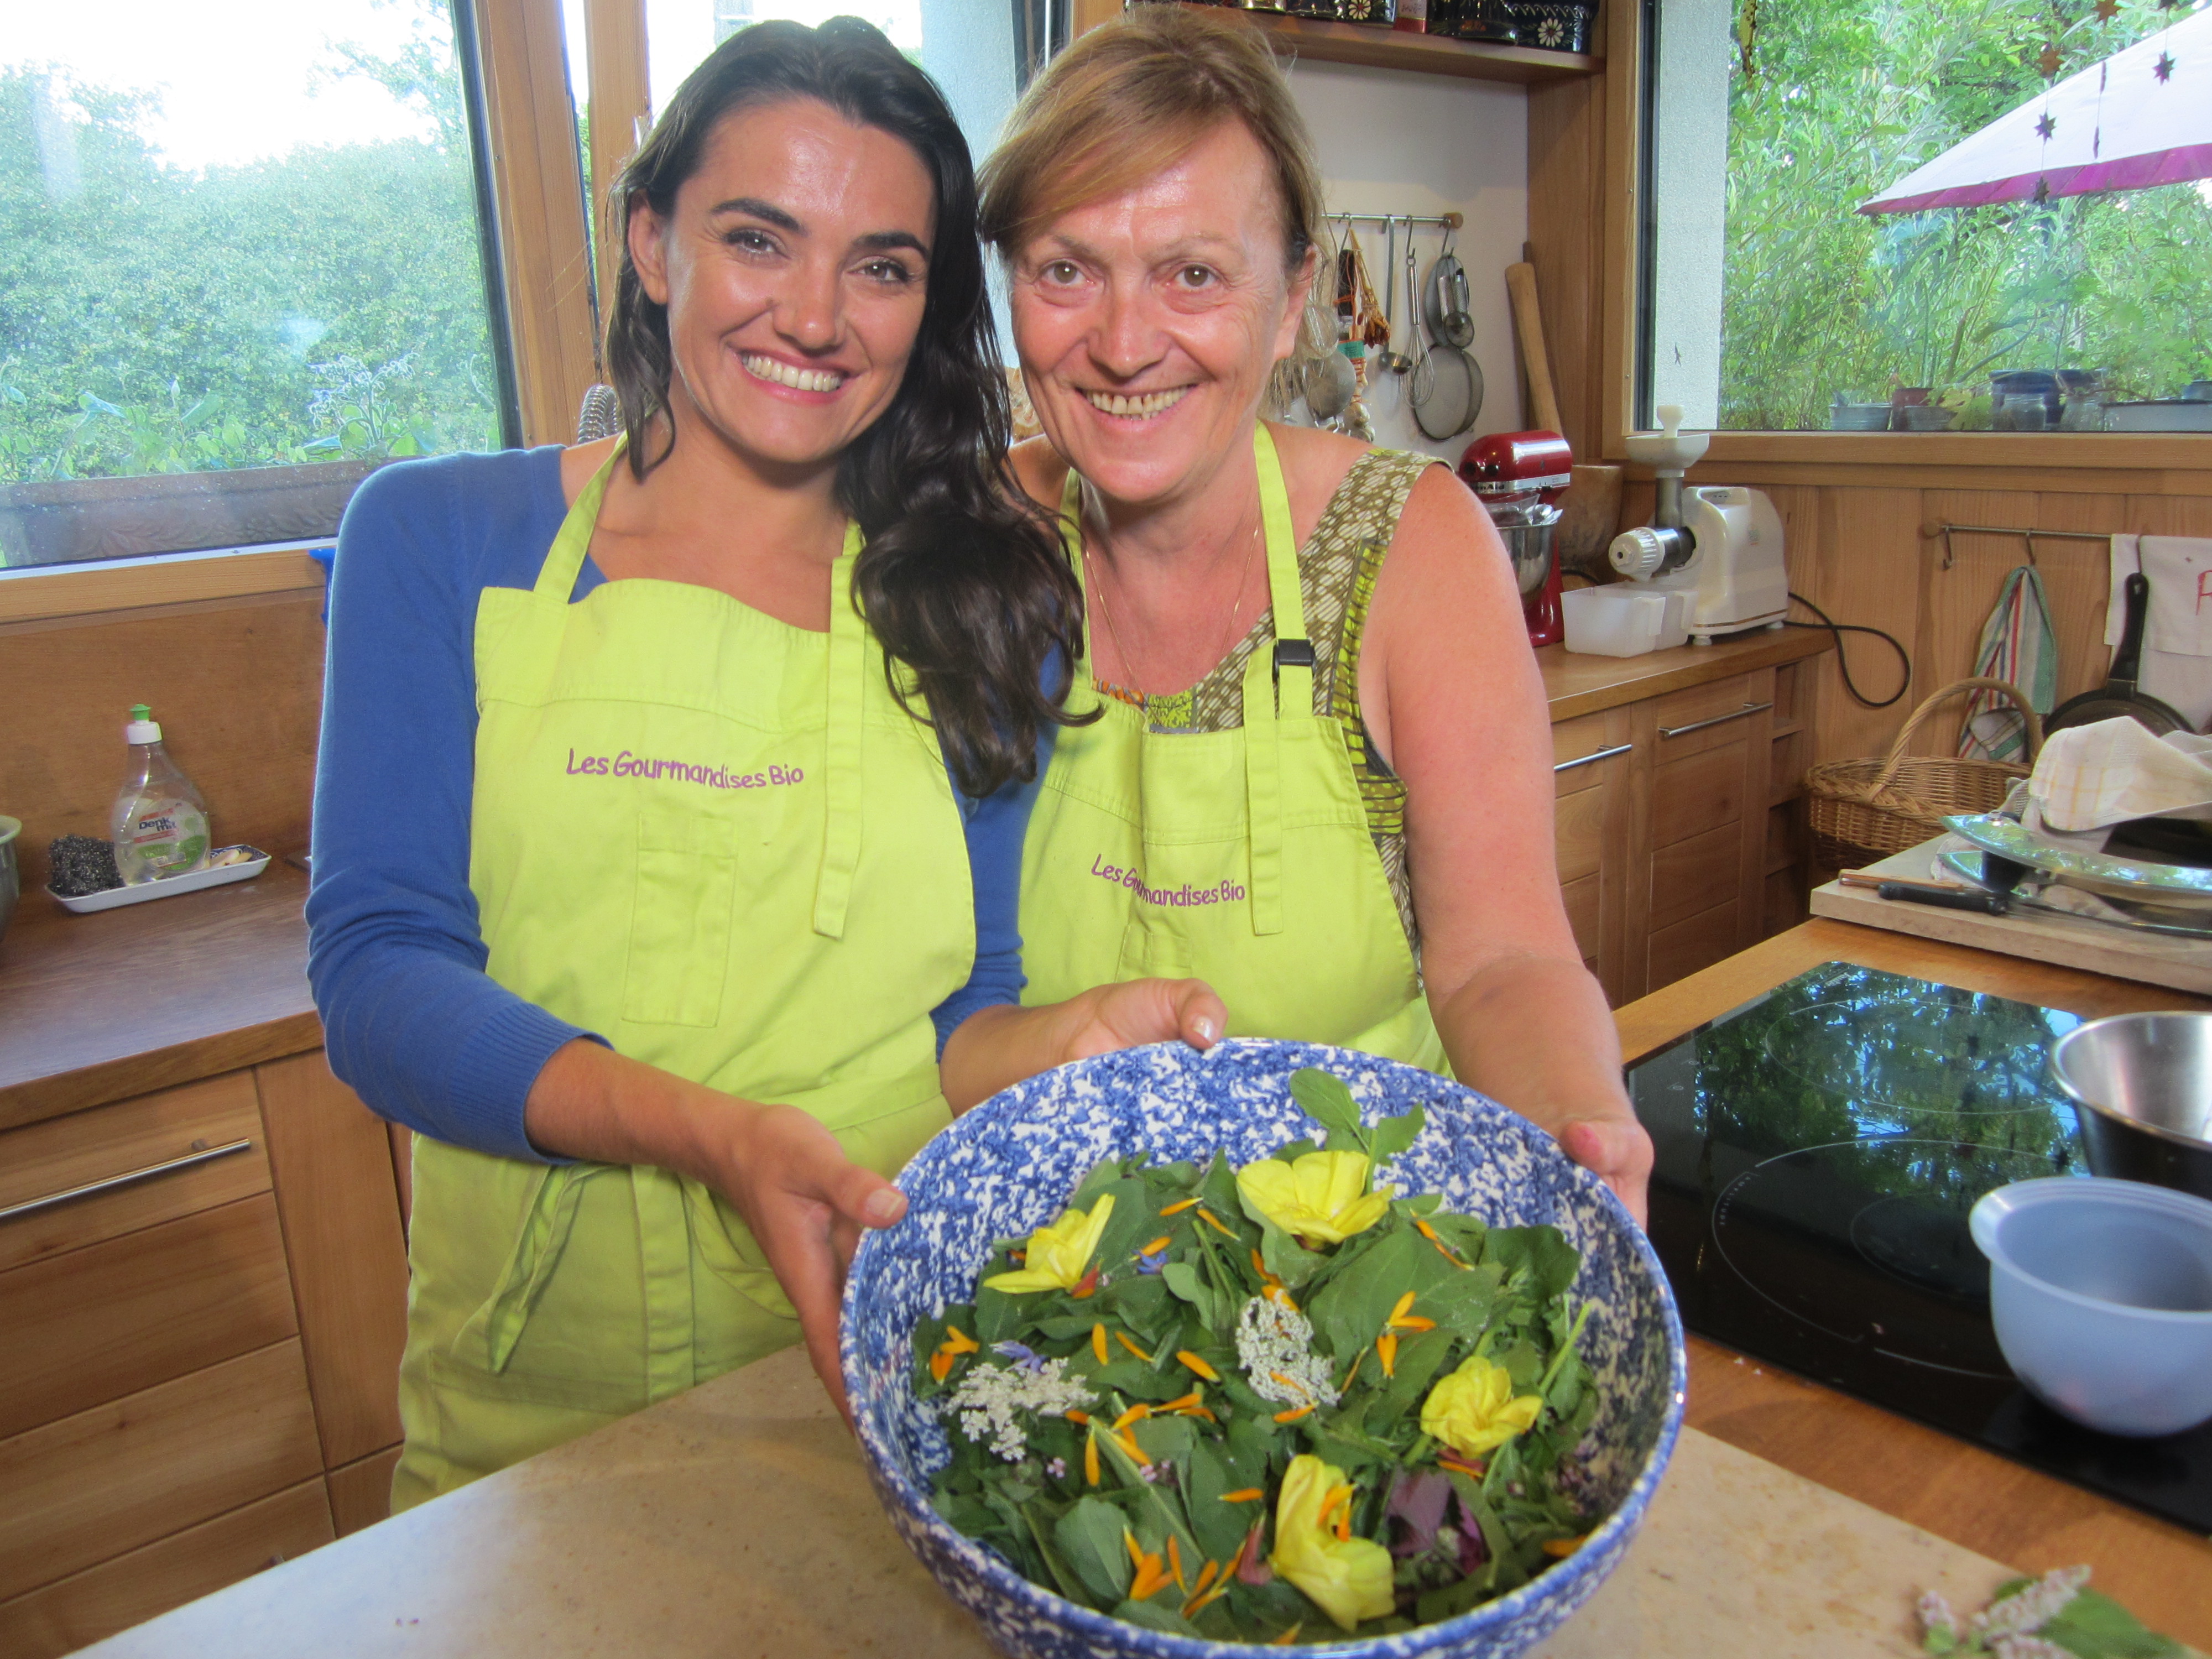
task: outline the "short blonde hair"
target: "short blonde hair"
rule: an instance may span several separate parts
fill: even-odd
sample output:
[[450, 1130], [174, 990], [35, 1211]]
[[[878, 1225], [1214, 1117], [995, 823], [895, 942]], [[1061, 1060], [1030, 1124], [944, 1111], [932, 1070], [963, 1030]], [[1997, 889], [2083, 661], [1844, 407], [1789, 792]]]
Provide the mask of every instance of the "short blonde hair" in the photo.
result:
[[1185, 4], [1139, 4], [1080, 36], [1034, 80], [1014, 111], [1002, 141], [981, 170], [981, 234], [1009, 260], [1048, 224], [1071, 210], [1132, 188], [1170, 166], [1226, 120], [1240, 121], [1272, 162], [1282, 210], [1285, 270], [1295, 270], [1315, 244], [1324, 210], [1309, 131], [1265, 38], [1243, 21]]

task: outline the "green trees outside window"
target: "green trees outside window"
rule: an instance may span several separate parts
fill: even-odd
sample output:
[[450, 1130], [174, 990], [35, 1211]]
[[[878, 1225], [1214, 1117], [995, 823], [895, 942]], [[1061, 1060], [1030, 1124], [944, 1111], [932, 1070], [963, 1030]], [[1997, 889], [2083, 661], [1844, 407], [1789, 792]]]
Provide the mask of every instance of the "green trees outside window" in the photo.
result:
[[[1818, 430], [1836, 422], [1836, 403], [1888, 404], [1899, 388], [1923, 389], [1962, 431], [1991, 426], [1990, 374], [2007, 370], [2090, 370], [2103, 401], [2180, 398], [2191, 382], [2212, 377], [2212, 181], [2100, 195], [1877, 217], [1860, 216], [1856, 206], [2057, 81], [2096, 64], [2197, 9], [2196, 0], [1734, 0], [1734, 61], [1729, 78], [1723, 331], [1717, 425], [1726, 429]], [[2212, 63], [2181, 66], [2195, 76], [2212, 100]]]

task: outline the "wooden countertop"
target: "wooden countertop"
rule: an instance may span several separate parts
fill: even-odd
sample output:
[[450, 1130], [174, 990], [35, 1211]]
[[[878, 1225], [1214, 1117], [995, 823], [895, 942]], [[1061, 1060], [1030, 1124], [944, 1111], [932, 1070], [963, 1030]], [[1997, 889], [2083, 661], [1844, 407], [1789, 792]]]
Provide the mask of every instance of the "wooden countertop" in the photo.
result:
[[1729, 676], [1800, 660], [1831, 650], [1832, 637], [1825, 629], [1794, 628], [1750, 632], [1705, 647], [1686, 646], [1626, 659], [1568, 653], [1563, 645], [1540, 648], [1535, 653], [1544, 680], [1552, 720], [1558, 721], [1704, 684]]
[[[85, 1659], [286, 1659], [307, 1653], [361, 1659], [586, 1659], [650, 1652], [657, 1659], [789, 1659], [789, 1656], [892, 1656], [898, 1659], [991, 1659], [979, 1626], [940, 1589], [892, 1531], [867, 1483], [859, 1452], [798, 1352], [790, 1350], [84, 1650]], [[1964, 1610], [1984, 1603], [2009, 1570], [1687, 1429], [1629, 1556], [1587, 1605], [1535, 1652], [1536, 1659], [1913, 1659], [1912, 1601], [1922, 1589], [1938, 1589]]]
[[[1688, 1422], [1718, 1438], [1978, 1553], [2034, 1572], [2087, 1561], [2098, 1588], [2117, 1596], [2149, 1626], [2201, 1649], [2212, 1649], [2212, 1541], [1942, 1433], [1692, 1336]], [[1616, 1012], [1626, 1059], [1632, 1061], [1776, 986], [1827, 961], [1839, 960], [2091, 1017], [2151, 1009], [2212, 1007], [2212, 1002], [2181, 992], [1833, 921], [1814, 920]]]
[[306, 981], [305, 873], [278, 860], [255, 879], [87, 915], [68, 914], [42, 892], [26, 892], [0, 948], [0, 1129], [321, 1047], [323, 1036]]
[[[305, 873], [279, 860], [256, 880], [82, 917], [64, 912], [41, 892], [27, 892], [0, 948], [0, 1129], [320, 1047], [323, 1037], [306, 982]], [[1536, 653], [1555, 721], [1827, 650], [1826, 631], [1790, 629], [1626, 659], [1570, 654], [1557, 646]]]

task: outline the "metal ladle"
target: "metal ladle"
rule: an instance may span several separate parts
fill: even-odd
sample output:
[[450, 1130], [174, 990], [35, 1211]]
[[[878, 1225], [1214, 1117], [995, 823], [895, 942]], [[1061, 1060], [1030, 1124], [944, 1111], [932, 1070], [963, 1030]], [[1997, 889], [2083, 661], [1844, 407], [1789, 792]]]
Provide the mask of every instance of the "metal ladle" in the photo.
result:
[[[1395, 240], [1397, 220], [1386, 217], [1386, 269], [1383, 300], [1386, 328], [1395, 342], [1395, 296], [1396, 289], [1396, 266]], [[1403, 375], [1414, 367], [1413, 358], [1396, 350], [1394, 344], [1386, 344], [1382, 355], [1382, 366], [1394, 374]], [[1410, 252], [1413, 228], [1409, 220], [1407, 227]]]

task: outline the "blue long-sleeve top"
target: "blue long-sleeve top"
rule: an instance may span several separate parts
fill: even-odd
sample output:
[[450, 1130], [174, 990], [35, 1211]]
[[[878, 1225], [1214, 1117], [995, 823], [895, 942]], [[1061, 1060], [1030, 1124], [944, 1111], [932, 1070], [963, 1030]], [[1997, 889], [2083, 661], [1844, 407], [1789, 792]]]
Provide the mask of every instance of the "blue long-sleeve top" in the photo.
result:
[[[377, 1113], [441, 1140], [510, 1158], [545, 1161], [525, 1134], [524, 1104], [540, 1069], [556, 1049], [579, 1036], [603, 1041], [493, 981], [469, 876], [477, 714], [472, 634], [483, 589], [532, 586], [566, 513], [557, 447], [406, 462], [380, 470], [358, 489], [343, 517], [332, 574], [324, 708], [313, 817], [308, 974], [334, 1072]], [[1018, 918], [1019, 854], [1036, 785], [1011, 785], [980, 802], [960, 794], [974, 894], [977, 953], [969, 981], [933, 1012], [940, 1045], [960, 1022], [983, 1007], [1017, 1002], [1023, 986]], [[571, 599], [581, 599], [605, 579], [587, 558]]]

